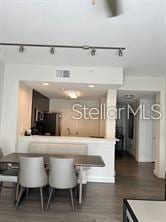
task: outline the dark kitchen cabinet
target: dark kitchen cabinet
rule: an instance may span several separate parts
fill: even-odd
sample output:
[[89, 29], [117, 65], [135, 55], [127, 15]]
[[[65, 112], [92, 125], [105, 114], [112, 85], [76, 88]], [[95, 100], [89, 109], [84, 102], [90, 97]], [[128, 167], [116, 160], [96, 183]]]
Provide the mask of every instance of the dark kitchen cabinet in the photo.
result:
[[44, 112], [49, 112], [49, 98], [43, 95], [37, 91], [35, 90], [33, 90], [32, 103], [32, 112], [31, 125], [32, 129], [34, 127], [36, 127], [36, 115], [37, 111]]

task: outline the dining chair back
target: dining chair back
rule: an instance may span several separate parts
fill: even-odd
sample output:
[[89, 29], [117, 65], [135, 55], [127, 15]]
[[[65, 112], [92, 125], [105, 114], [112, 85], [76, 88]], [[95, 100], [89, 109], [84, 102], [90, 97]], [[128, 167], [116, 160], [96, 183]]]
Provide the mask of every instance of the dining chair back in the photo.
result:
[[43, 157], [20, 157], [20, 169], [19, 178], [19, 182], [22, 187], [29, 188], [35, 188], [42, 187], [46, 185], [47, 185], [47, 175], [45, 171]]
[[49, 185], [52, 187], [59, 189], [69, 189], [75, 187], [77, 182], [76, 177], [76, 175], [74, 167], [73, 159], [55, 158], [50, 158], [50, 166], [49, 181]]
[[47, 185], [48, 183], [48, 179], [44, 166], [44, 161], [43, 157], [20, 157], [19, 161], [20, 163], [20, 164], [19, 183], [21, 187], [16, 205], [16, 210], [19, 204], [23, 193], [26, 188], [28, 194], [28, 188], [40, 188], [41, 206], [43, 212], [43, 187]]
[[73, 192], [73, 188], [76, 187], [77, 181], [76, 174], [74, 166], [74, 160], [72, 159], [56, 158], [52, 158], [52, 156], [49, 160], [50, 171], [49, 174], [49, 180], [50, 192], [48, 201], [46, 211], [48, 210], [53, 193], [54, 190], [57, 189], [69, 189], [70, 191], [71, 202], [73, 213], [75, 209], [74, 205]]

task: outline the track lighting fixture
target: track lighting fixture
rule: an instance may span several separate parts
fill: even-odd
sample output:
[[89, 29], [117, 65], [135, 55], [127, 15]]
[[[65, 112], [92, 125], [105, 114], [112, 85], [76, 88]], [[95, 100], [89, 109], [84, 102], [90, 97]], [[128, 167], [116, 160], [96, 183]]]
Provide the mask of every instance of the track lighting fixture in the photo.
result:
[[52, 56], [55, 52], [53, 45], [50, 49], [50, 53]]
[[19, 50], [20, 53], [23, 53], [24, 52], [24, 48], [23, 45], [20, 45]]
[[96, 52], [96, 50], [97, 49], [93, 48], [91, 50], [91, 56], [95, 56]]
[[119, 57], [122, 57], [123, 55], [122, 49], [120, 47], [119, 52]]
[[50, 49], [50, 53], [52, 56], [55, 52], [55, 48], [60, 48], [73, 49], [77, 49], [90, 50], [91, 55], [94, 56], [96, 55], [96, 50], [118, 50], [119, 54], [119, 56], [120, 58], [123, 54], [123, 50], [127, 49], [126, 48], [117, 46], [116, 47], [106, 46], [100, 46], [80, 45], [59, 45], [51, 44], [53, 45], [41, 44], [37, 44], [19, 43], [4, 43], [0, 42], [0, 46], [4, 46], [19, 47], [19, 52], [22, 53], [25, 51], [24, 47], [29, 47], [44, 48], [48, 48]]

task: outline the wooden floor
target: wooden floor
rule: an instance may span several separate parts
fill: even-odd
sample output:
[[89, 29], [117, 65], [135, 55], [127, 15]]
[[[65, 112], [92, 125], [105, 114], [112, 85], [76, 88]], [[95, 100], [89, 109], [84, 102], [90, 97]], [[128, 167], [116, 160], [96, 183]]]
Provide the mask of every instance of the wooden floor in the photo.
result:
[[[12, 195], [11, 190], [7, 189], [3, 189], [0, 198], [0, 222], [118, 222], [122, 221], [122, 202], [123, 198], [130, 197], [142, 198], [163, 199], [164, 197], [164, 181], [155, 177], [152, 173], [153, 169], [153, 164], [151, 163], [137, 164], [133, 159], [129, 158], [121, 159], [116, 161], [116, 184], [112, 184], [90, 183], [87, 186], [86, 195], [82, 209], [77, 208], [75, 213], [72, 213], [70, 203], [69, 196], [68, 192], [61, 191], [57, 191], [55, 198], [51, 205], [48, 213], [41, 213], [40, 207], [40, 203], [39, 194], [37, 190], [30, 192], [28, 199], [25, 198], [22, 202], [17, 211], [16, 212], [14, 206], [12, 203]], [[46, 204], [47, 197], [46, 192], [45, 202]]]

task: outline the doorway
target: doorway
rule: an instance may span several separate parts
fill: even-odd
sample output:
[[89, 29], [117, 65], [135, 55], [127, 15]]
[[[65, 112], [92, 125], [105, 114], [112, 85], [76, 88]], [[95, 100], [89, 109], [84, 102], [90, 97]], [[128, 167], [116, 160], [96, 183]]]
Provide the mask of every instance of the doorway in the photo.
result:
[[157, 152], [157, 148], [159, 143], [158, 139], [159, 129], [159, 119], [158, 121], [151, 118], [151, 109], [152, 105], [160, 103], [160, 98], [159, 93], [155, 92], [135, 91], [118, 91], [117, 102], [117, 108], [122, 110], [120, 116], [118, 116], [116, 123], [116, 136], [119, 140], [116, 145], [116, 159], [129, 157], [133, 159], [137, 162], [145, 162], [154, 163], [156, 158]]

